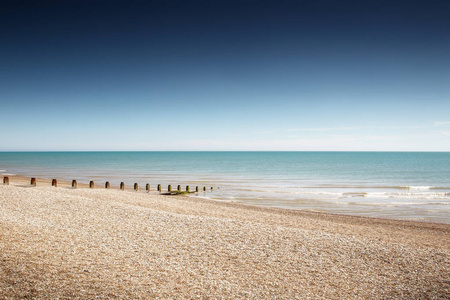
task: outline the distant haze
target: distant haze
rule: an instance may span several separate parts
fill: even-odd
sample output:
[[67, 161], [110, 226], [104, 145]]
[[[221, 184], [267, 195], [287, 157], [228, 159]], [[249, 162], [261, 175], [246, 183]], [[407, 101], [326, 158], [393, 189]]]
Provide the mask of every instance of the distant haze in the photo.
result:
[[93, 150], [223, 150], [366, 151], [450, 151], [450, 1], [341, 1], [335, 0], [279, 1], [96, 1], [68, 0], [27, 1], [0, 1], [0, 151]]

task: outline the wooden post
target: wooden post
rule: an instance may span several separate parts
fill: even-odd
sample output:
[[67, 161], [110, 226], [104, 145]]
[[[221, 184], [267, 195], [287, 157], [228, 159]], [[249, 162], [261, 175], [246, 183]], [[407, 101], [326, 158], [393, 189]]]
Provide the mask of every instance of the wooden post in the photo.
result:
[[9, 177], [5, 176], [3, 179], [3, 184], [8, 185], [9, 185]]
[[134, 186], [134, 190], [137, 191], [138, 191], [138, 183], [135, 183]]
[[89, 188], [92, 188], [93, 190], [94, 186], [94, 181], [90, 181], [89, 186]]
[[105, 184], [105, 189], [110, 189], [110, 184], [111, 183], [107, 182]]
[[150, 184], [147, 183], [146, 186], [146, 191], [148, 191], [149, 193], [150, 189]]
[[77, 181], [76, 180], [72, 180], [72, 188], [76, 189], [77, 187]]
[[52, 179], [52, 186], [57, 187], [57, 180], [56, 179]]
[[31, 178], [30, 184], [32, 184], [30, 185], [35, 187], [36, 185], [36, 178]]
[[199, 192], [199, 188], [200, 187], [196, 186], [196, 192]]
[[158, 192], [161, 192], [161, 184], [158, 184], [157, 188]]
[[213, 187], [209, 188], [212, 190], [213, 190]]
[[206, 191], [206, 187], [203, 187], [203, 191]]
[[186, 186], [186, 191], [189, 192], [190, 192], [190, 190], [189, 186]]
[[124, 182], [121, 182], [120, 185], [120, 190], [124, 190]]
[[168, 185], [168, 192], [171, 192], [172, 190], [172, 189], [171, 185]]
[[181, 192], [181, 185], [178, 185], [177, 187], [177, 191], [180, 192]]

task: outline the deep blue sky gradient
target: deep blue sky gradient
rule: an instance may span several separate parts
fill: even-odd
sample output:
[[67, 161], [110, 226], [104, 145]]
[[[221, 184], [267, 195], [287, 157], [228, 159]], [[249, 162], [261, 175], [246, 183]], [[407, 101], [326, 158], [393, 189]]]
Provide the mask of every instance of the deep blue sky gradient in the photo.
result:
[[11, 150], [411, 150], [450, 151], [450, 1], [252, 1], [248, 0], [234, 1], [17, 1], [0, 1], [0, 118], [4, 126], [0, 131], [0, 151]]

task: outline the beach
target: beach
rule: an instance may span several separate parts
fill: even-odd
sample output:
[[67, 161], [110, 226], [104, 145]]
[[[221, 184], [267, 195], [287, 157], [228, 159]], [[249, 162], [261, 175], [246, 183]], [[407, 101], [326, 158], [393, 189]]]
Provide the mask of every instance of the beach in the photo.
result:
[[182, 196], [163, 196], [153, 190], [148, 194], [141, 187], [140, 191], [97, 188], [90, 189], [80, 183], [77, 189], [72, 189], [69, 182], [58, 182], [58, 187], [51, 187], [49, 181], [38, 179], [37, 187], [30, 187], [29, 179], [12, 176], [8, 186], [0, 184], [0, 294], [4, 299], [27, 298], [43, 299], [68, 298], [119, 298], [139, 299], [158, 298], [291, 299], [314, 298], [338, 299], [347, 298], [371, 299], [400, 298], [444, 299], [450, 297], [450, 225], [445, 224], [369, 218], [308, 211], [261, 207]]
[[0, 16], [0, 116], [0, 299], [393, 299], [450, 299], [450, 84], [449, 1], [331, 1], [327, 0], [305, 1], [103, 1], [0, 1]]

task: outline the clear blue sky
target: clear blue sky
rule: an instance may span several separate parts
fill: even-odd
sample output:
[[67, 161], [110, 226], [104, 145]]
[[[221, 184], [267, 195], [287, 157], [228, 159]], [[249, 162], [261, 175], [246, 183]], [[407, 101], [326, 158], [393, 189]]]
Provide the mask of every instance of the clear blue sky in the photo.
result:
[[335, 0], [301, 1], [223, 1], [219, 0], [201, 1], [15, 1], [0, 1], [0, 151], [69, 150], [277, 150], [450, 151], [450, 1], [341, 1]]

